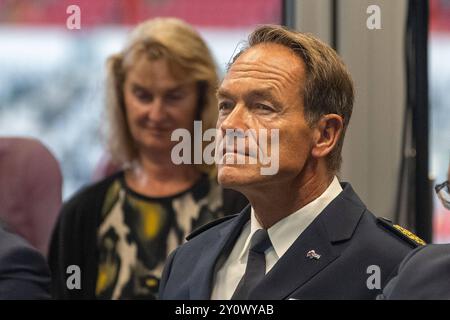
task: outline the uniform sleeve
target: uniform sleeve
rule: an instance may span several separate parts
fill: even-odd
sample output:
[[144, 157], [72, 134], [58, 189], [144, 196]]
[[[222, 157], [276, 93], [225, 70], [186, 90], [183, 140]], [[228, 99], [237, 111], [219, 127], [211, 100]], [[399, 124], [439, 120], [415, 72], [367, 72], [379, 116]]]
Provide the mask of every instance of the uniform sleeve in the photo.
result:
[[168, 280], [169, 279], [173, 261], [175, 256], [178, 249], [176, 249], [170, 254], [166, 260], [164, 269], [161, 277], [159, 289], [158, 294], [158, 299], [163, 300], [167, 299], [165, 294], [165, 290]]
[[20, 242], [7, 248], [0, 257], [0, 299], [24, 299], [28, 300], [41, 299], [50, 299], [50, 275], [48, 267], [44, 257], [40, 253]]
[[383, 295], [382, 299], [393, 300], [402, 300], [417, 299], [421, 300], [434, 299], [450, 299], [450, 287], [447, 282], [450, 276], [450, 245], [427, 245], [416, 249], [406, 256], [400, 265], [397, 273], [389, 282], [383, 290]]

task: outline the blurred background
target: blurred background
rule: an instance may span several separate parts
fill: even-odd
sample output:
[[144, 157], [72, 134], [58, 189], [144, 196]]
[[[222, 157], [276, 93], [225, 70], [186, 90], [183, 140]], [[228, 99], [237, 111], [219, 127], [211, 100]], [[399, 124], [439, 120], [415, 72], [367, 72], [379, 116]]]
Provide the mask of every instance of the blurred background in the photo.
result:
[[[430, 117], [430, 179], [438, 183], [446, 180], [446, 173], [450, 163], [450, 101], [449, 97], [450, 83], [450, 0], [440, 1], [433, 0], [430, 4], [430, 14], [429, 49], [430, 53], [429, 57], [430, 103], [429, 107]], [[443, 207], [440, 201], [434, 195], [433, 199], [434, 233], [434, 242], [444, 243], [450, 242], [450, 212]]]
[[[67, 199], [79, 188], [93, 181], [96, 168], [105, 154], [102, 121], [103, 116], [104, 66], [106, 57], [120, 49], [128, 31], [139, 22], [156, 16], [174, 16], [193, 24], [206, 39], [222, 72], [238, 46], [256, 25], [267, 23], [284, 24], [302, 31], [311, 32], [334, 47], [349, 67], [356, 85], [357, 97], [344, 149], [344, 162], [340, 178], [350, 181], [358, 193], [372, 211], [409, 227], [429, 241], [450, 242], [450, 212], [442, 207], [431, 189], [434, 184], [445, 180], [450, 160], [450, 103], [447, 97], [450, 87], [450, 0], [417, 1], [413, 0], [263, 0], [115, 0], [35, 0], [0, 0], [0, 137], [21, 136], [38, 138], [56, 157], [63, 172], [63, 199]], [[417, 62], [429, 72], [421, 72], [417, 65], [411, 72], [407, 57], [420, 46], [420, 39], [425, 39], [427, 45], [421, 47], [427, 59]], [[408, 97], [416, 91], [410, 84], [412, 79], [423, 79], [428, 86], [421, 96], [419, 105], [409, 106]], [[81, 29], [69, 30], [65, 23], [70, 14], [66, 11], [71, 4], [81, 8]], [[370, 15], [366, 10], [370, 4], [380, 7], [381, 29], [369, 30], [365, 24]], [[414, 35], [422, 35], [413, 47], [408, 46], [408, 30]], [[425, 4], [428, 8], [424, 13], [413, 9]], [[421, 24], [427, 28], [418, 32], [416, 27]]]
[[[0, 0], [0, 135], [29, 136], [39, 138], [55, 154], [61, 165], [64, 177], [63, 194], [65, 199], [82, 186], [90, 182], [96, 166], [104, 152], [101, 121], [103, 111], [104, 67], [106, 58], [121, 49], [127, 32], [138, 23], [151, 17], [166, 16], [176, 16], [196, 26], [207, 41], [222, 72], [233, 53], [239, 41], [244, 40], [257, 23], [281, 23], [281, 0], [261, 1], [257, 0], [229, 1], [205, 0], [196, 1], [182, 0], [126, 0], [120, 1], [100, 0], [96, 1], [82, 0], [42, 0], [34, 1]], [[81, 29], [68, 30], [66, 20], [71, 14], [66, 12], [67, 7], [74, 4], [79, 6], [81, 11]]]

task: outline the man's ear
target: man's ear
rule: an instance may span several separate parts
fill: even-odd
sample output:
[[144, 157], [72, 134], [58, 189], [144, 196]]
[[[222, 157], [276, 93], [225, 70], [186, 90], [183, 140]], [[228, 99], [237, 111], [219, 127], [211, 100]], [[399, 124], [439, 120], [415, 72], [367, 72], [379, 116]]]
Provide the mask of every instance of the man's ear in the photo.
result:
[[343, 118], [336, 114], [328, 114], [321, 117], [317, 123], [314, 129], [314, 144], [312, 150], [312, 155], [317, 158], [326, 157], [335, 147], [338, 142], [343, 130]]

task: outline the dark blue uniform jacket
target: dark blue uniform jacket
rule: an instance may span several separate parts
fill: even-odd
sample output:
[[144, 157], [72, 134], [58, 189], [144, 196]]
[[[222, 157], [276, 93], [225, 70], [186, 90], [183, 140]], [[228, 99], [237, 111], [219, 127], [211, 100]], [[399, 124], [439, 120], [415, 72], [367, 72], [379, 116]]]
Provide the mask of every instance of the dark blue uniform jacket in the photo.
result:
[[[260, 300], [283, 299], [374, 299], [403, 259], [417, 244], [380, 219], [376, 218], [365, 206], [353, 190], [349, 183], [342, 183], [343, 190], [323, 211], [298, 238], [250, 294], [250, 299]], [[224, 262], [231, 251], [242, 229], [250, 218], [250, 206], [247, 206], [241, 213], [206, 226], [187, 239], [191, 239], [173, 252], [167, 261], [160, 286], [160, 299], [209, 299], [212, 291], [215, 272]], [[312, 259], [306, 255], [311, 249], [320, 255], [320, 259]]]

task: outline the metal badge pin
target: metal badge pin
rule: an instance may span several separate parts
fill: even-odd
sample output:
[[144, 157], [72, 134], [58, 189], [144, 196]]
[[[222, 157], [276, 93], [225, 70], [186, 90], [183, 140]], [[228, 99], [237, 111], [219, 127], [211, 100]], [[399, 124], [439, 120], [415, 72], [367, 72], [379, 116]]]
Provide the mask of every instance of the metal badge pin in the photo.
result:
[[322, 255], [320, 255], [315, 252], [315, 250], [311, 250], [306, 254], [306, 258], [307, 257], [310, 259], [314, 259], [319, 260], [321, 256]]

